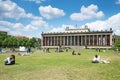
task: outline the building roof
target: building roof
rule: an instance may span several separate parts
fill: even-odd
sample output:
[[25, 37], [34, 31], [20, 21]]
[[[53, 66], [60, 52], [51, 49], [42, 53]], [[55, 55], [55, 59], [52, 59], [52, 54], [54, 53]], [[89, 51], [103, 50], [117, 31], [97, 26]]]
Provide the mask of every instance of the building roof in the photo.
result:
[[102, 31], [104, 30], [98, 31], [90, 31], [90, 28], [89, 30], [88, 26], [83, 27], [85, 28], [75, 29], [69, 29], [69, 27], [66, 27], [65, 32], [53, 32], [43, 33], [43, 31], [41, 35], [57, 35], [70, 34], [91, 34], [104, 33], [113, 33], [113, 31], [111, 27], [110, 30], [108, 30]]
[[66, 27], [65, 33], [66, 32], [89, 32], [90, 31], [88, 27], [88, 26], [83, 27], [85, 28], [76, 29], [78, 28], [74, 29], [69, 29], [69, 27]]

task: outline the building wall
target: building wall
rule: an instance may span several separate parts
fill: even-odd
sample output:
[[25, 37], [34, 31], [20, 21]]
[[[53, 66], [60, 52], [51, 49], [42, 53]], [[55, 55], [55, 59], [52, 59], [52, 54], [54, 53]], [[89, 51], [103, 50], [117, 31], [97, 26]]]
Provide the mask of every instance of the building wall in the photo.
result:
[[90, 48], [94, 48], [98, 47], [105, 48], [109, 47], [109, 49], [112, 45], [112, 31], [104, 31], [98, 32], [98, 31], [96, 32], [84, 32], [80, 33], [82, 32], [78, 33], [80, 32], [70, 33], [42, 33], [43, 41], [42, 39], [43, 43], [42, 46], [45, 47], [55, 47], [59, 46], [68, 47], [79, 47]]

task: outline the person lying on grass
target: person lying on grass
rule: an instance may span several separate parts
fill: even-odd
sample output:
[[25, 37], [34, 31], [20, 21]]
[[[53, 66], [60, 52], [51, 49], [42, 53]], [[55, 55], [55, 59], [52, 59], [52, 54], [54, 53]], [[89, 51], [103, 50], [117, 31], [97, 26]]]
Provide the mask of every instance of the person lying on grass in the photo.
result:
[[92, 63], [106, 63], [104, 64], [111, 63], [107, 60], [109, 59], [103, 60], [99, 57], [101, 56], [95, 55], [92, 61]]

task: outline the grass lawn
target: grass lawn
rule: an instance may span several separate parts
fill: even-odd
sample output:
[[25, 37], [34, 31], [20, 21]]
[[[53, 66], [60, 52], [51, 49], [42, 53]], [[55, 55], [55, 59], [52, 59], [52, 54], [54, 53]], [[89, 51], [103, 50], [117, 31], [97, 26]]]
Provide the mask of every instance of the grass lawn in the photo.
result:
[[[0, 54], [0, 80], [120, 80], [120, 55], [110, 50], [106, 50], [106, 52], [105, 53], [101, 52], [97, 52], [94, 50], [87, 49], [82, 49], [81, 51], [80, 49], [81, 55], [71, 55], [72, 50], [67, 51], [69, 52], [65, 52], [57, 53], [59, 52], [54, 52], [54, 50], [50, 50], [51, 52], [52, 53], [39, 52], [33, 53], [32, 52], [30, 56], [16, 56], [16, 64], [14, 65], [10, 65], [8, 66], [4, 65], [4, 59], [10, 55], [10, 53], [4, 54]], [[100, 55], [102, 59], [106, 59], [106, 58], [110, 60], [110, 62], [109, 64], [105, 64], [99, 63], [95, 64], [91, 63], [92, 57], [96, 54]], [[15, 53], [14, 53], [15, 55], [17, 54]]]

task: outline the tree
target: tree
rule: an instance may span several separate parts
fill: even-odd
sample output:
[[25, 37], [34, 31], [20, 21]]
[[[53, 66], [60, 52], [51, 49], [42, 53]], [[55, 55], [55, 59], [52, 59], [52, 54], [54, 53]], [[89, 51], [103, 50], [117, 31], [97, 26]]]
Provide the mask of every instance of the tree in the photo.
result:
[[115, 43], [113, 48], [116, 49], [118, 49], [120, 52], [120, 36], [117, 36], [115, 40]]
[[33, 47], [38, 47], [39, 43], [36, 39], [37, 38], [30, 38], [32, 39], [21, 37], [17, 37], [5, 34], [0, 33], [0, 48], [1, 46], [10, 48], [13, 47], [25, 46], [26, 47], [30, 46]]
[[2, 42], [2, 46], [5, 47], [6, 47], [8, 43], [6, 42], [8, 42], [7, 39], [7, 38], [3, 41]]
[[12, 43], [12, 39], [11, 36], [7, 36], [2, 42], [2, 46], [5, 47], [11, 47], [13, 42]]
[[2, 46], [2, 42], [4, 41], [7, 36], [5, 33], [0, 33], [0, 46]]

